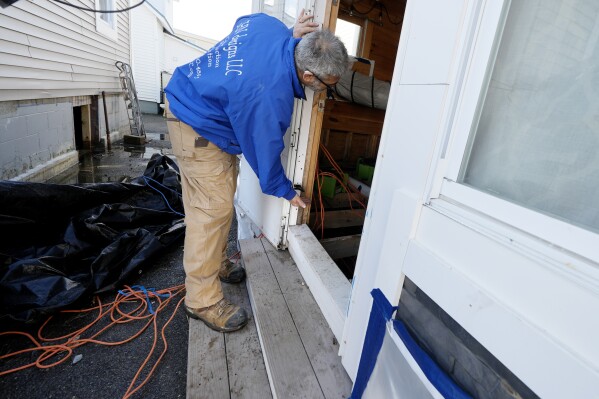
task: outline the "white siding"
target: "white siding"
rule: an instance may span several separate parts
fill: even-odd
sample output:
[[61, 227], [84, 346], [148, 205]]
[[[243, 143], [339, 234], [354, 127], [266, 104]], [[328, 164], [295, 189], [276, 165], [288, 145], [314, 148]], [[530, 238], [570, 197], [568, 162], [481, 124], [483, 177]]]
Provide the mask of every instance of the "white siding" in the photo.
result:
[[204, 52], [177, 39], [167, 35], [165, 35], [165, 66], [164, 70], [172, 74], [177, 67], [186, 63], [187, 63], [204, 54]]
[[164, 30], [160, 24], [157, 28], [157, 34], [158, 56], [159, 60], [158, 67], [158, 76], [157, 80], [159, 81], [160, 72], [164, 71], [166, 66], [165, 53], [165, 37], [168, 35], [162, 31]]
[[[120, 13], [116, 16], [118, 37], [115, 41], [97, 32], [95, 18], [92, 12], [80, 10], [49, 1], [20, 1], [9, 7], [0, 9], [0, 101], [64, 97], [76, 95], [97, 95], [102, 91], [113, 92], [121, 90], [117, 70], [113, 64], [118, 60], [127, 62], [129, 58], [129, 13]], [[72, 0], [74, 4], [93, 8], [96, 3], [92, 0]], [[126, 0], [116, 0], [117, 7], [124, 8], [129, 4]]]
[[160, 94], [160, 55], [164, 40], [163, 38], [162, 27], [155, 15], [144, 5], [131, 11], [132, 17], [132, 37], [133, 47], [132, 51], [133, 55], [132, 67], [139, 100], [158, 103]]

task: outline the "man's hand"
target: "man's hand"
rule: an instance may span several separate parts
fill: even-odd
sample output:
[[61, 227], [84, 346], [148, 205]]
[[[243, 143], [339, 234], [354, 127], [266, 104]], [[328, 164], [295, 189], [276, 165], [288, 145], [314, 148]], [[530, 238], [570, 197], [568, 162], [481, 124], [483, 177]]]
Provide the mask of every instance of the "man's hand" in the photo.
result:
[[290, 201], [291, 205], [298, 207], [304, 208], [306, 207], [306, 203], [304, 201], [308, 202], [310, 201], [305, 198], [299, 198], [301, 197], [297, 195], [291, 200]]
[[293, 38], [301, 38], [306, 34], [315, 31], [319, 26], [319, 24], [311, 21], [314, 17], [313, 15], [304, 15], [304, 9], [302, 9], [294, 26], [293, 31]]

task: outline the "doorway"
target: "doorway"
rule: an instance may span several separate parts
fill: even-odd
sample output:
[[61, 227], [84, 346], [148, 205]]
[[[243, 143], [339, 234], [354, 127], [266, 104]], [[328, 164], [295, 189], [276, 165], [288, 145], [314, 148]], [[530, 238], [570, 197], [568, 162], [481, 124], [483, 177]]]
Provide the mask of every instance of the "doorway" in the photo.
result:
[[92, 132], [90, 120], [90, 105], [82, 105], [80, 106], [73, 106], [73, 120], [75, 140], [76, 150], [88, 149], [92, 146]]
[[400, 37], [406, 1], [370, 0], [358, 3], [350, 0], [340, 0], [336, 18], [332, 18], [329, 26], [342, 40], [356, 59], [350, 72], [343, 76], [337, 85], [333, 98], [323, 100], [322, 126], [312, 132], [318, 141], [317, 156], [311, 159], [305, 186], [312, 199], [310, 209], [299, 223], [307, 224], [326, 251], [349, 281], [353, 276], [376, 162]]

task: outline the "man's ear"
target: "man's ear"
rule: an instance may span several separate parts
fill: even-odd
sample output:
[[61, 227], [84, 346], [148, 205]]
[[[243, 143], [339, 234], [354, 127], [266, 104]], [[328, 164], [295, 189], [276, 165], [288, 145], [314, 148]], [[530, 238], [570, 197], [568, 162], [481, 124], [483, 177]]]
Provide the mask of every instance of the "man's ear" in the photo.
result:
[[303, 80], [304, 81], [308, 83], [313, 83], [313, 82], [315, 79], [314, 75], [310, 72], [308, 71], [304, 71], [302, 76]]

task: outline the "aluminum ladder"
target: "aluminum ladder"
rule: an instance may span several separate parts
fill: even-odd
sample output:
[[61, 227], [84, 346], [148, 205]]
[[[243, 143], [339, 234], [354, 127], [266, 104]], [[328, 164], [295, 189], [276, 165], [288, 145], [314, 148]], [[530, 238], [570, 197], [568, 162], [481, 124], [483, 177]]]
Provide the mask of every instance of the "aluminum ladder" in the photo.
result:
[[120, 82], [124, 93], [124, 98], [126, 105], [131, 131], [131, 140], [127, 140], [127, 136], [124, 137], [125, 142], [130, 141], [135, 142], [138, 144], [144, 144], [146, 135], [142, 119], [142, 115], [132, 72], [130, 65], [121, 61], [117, 61], [115, 65], [119, 71]]

